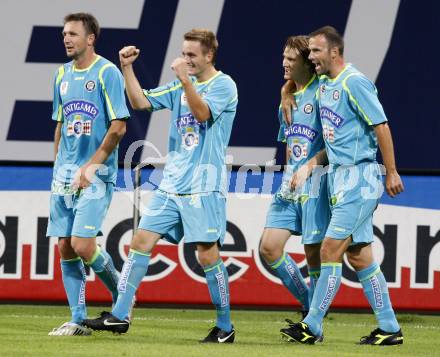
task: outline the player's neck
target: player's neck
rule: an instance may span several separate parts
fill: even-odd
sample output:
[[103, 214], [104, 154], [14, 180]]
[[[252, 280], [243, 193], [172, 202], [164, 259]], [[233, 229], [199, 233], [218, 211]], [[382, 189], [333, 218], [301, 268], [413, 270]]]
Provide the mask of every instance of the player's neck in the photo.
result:
[[196, 75], [197, 82], [204, 82], [210, 79], [218, 73], [214, 66], [209, 66], [208, 68], [197, 76]]
[[94, 50], [90, 50], [92, 51], [86, 51], [83, 55], [78, 58], [74, 60], [74, 67], [77, 69], [82, 70], [88, 68], [96, 59], [97, 55]]
[[345, 68], [346, 65], [344, 60], [343, 58], [339, 58], [335, 60], [335, 62], [329, 72], [329, 77], [333, 79], [337, 77]]
[[294, 80], [296, 87], [296, 91], [300, 91], [304, 89], [305, 87], [310, 81], [313, 76], [313, 74], [307, 71], [303, 72], [304, 73], [299, 74], [298, 78], [295, 78]]

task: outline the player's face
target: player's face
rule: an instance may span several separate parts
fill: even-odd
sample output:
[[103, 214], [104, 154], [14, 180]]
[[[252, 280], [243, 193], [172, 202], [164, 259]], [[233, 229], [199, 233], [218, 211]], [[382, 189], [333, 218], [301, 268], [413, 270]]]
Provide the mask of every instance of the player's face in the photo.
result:
[[328, 43], [326, 39], [323, 35], [318, 35], [309, 39], [309, 45], [310, 53], [309, 58], [315, 66], [316, 72], [319, 75], [324, 74], [328, 74], [330, 70], [331, 62], [331, 52]]
[[63, 34], [63, 41], [65, 46], [66, 52], [67, 57], [77, 59], [83, 55], [87, 51], [88, 47], [93, 46], [93, 40], [94, 36], [89, 34], [87, 36], [86, 31], [82, 21], [70, 21], [65, 24], [62, 34]]
[[204, 53], [203, 49], [199, 41], [187, 41], [186, 39], [183, 43], [182, 52], [182, 56], [185, 60], [187, 64], [188, 70], [188, 74], [192, 76], [199, 77], [206, 69], [210, 65], [212, 61], [212, 55], [210, 52]]
[[287, 80], [295, 80], [305, 69], [306, 71], [304, 59], [296, 48], [290, 48], [286, 47], [283, 53], [283, 57], [284, 79]]

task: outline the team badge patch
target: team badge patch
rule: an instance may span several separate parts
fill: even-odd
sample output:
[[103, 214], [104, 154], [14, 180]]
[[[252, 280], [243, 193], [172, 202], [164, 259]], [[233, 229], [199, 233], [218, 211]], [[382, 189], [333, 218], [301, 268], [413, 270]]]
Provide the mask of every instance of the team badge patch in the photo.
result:
[[73, 135], [77, 138], [78, 138], [83, 135], [91, 136], [91, 120], [88, 120], [84, 121], [81, 116], [82, 115], [75, 115], [73, 120], [67, 124], [67, 136], [71, 136]]
[[292, 157], [295, 161], [299, 161], [307, 156], [307, 144], [295, 143], [291, 146]]
[[333, 98], [335, 101], [339, 100], [340, 96], [340, 94], [339, 90], [334, 90], [333, 93]]
[[199, 141], [199, 139], [198, 135], [194, 132], [189, 131], [183, 134], [183, 139], [184, 147], [187, 148], [191, 148], [198, 145]]
[[85, 89], [89, 92], [93, 92], [91, 91], [95, 90], [96, 85], [95, 81], [91, 80], [90, 80], [85, 83]]
[[313, 112], [313, 108], [314, 109], [312, 104], [308, 103], [304, 106], [304, 110], [305, 114], [310, 114]]
[[199, 140], [200, 130], [205, 130], [205, 123], [199, 124], [191, 113], [187, 113], [180, 116], [177, 121], [176, 124], [178, 130], [181, 135], [182, 141], [182, 147], [187, 150], [191, 150], [199, 145]]
[[66, 81], [64, 82], [62, 82], [60, 86], [60, 93], [61, 95], [65, 95], [67, 93], [68, 87], [68, 82]]

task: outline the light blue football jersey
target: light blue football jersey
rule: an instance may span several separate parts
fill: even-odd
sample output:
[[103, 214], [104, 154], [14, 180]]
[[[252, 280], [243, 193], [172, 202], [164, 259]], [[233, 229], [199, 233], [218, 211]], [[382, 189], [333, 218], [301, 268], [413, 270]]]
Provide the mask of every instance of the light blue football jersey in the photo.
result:
[[280, 125], [278, 136], [278, 141], [285, 142], [291, 153], [284, 172], [282, 184], [280, 188], [280, 195], [286, 199], [295, 199], [299, 193], [290, 191], [290, 181], [292, 174], [325, 147], [322, 136], [322, 129], [319, 117], [319, 109], [316, 94], [319, 84], [318, 78], [314, 75], [306, 86], [301, 90], [294, 93], [298, 109], [292, 113], [292, 124], [288, 127], [283, 118], [281, 107], [278, 114]]
[[324, 144], [322, 136], [322, 129], [319, 114], [319, 110], [316, 95], [319, 83], [315, 74], [306, 86], [301, 90], [293, 93], [297, 104], [297, 110], [293, 112], [291, 125], [287, 127], [282, 115], [281, 106], [278, 114], [280, 125], [278, 136], [278, 141], [286, 143], [291, 152], [288, 162], [289, 170], [294, 172], [311, 158], [324, 148]]
[[388, 121], [377, 96], [377, 90], [374, 84], [355, 68], [351, 64], [347, 64], [343, 71], [336, 77], [332, 79], [325, 75], [320, 76], [320, 84], [318, 96], [319, 100], [320, 114], [328, 157], [330, 164], [343, 165], [357, 164], [361, 162], [375, 161], [377, 149], [377, 140], [373, 126]]
[[[102, 143], [112, 120], [117, 119], [128, 119], [129, 113], [126, 104], [124, 92], [124, 81], [121, 73], [115, 65], [101, 56], [97, 56], [96, 60], [86, 69], [76, 69], [73, 62], [66, 63], [57, 70], [54, 82], [54, 94], [52, 119], [62, 123], [61, 138], [54, 168], [53, 182], [65, 187], [70, 184], [77, 169], [85, 164], [93, 155]], [[97, 177], [104, 182], [111, 182], [115, 183], [116, 179], [118, 163], [118, 152], [117, 147], [104, 163], [104, 167], [97, 172]]]
[[152, 90], [144, 90], [145, 95], [151, 104], [154, 111], [166, 108], [172, 111], [169, 135], [168, 156], [163, 179], [159, 187], [160, 190], [170, 193], [181, 194], [190, 194], [219, 191], [226, 196], [227, 190], [227, 175], [225, 163], [226, 150], [230, 136], [238, 102], [237, 89], [234, 81], [227, 75], [219, 71], [216, 75], [204, 82], [197, 82], [195, 78], [191, 78], [197, 91], [208, 105], [211, 112], [211, 118], [203, 123], [199, 123], [191, 113], [180, 81], [176, 80], [165, 85]]

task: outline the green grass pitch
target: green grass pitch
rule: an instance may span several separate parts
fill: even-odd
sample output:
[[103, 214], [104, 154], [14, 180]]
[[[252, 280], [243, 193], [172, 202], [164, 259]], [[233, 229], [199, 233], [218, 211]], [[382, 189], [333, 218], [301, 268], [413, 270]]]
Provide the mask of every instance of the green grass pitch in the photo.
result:
[[[53, 337], [47, 335], [49, 331], [67, 320], [68, 314], [68, 307], [58, 306], [16, 305], [0, 305], [0, 356], [95, 356], [247, 356], [336, 356], [440, 356], [440, 316], [427, 316], [399, 314], [398, 318], [401, 324], [405, 339], [403, 346], [361, 346], [356, 344], [360, 336], [367, 334], [376, 327], [374, 317], [369, 314], [352, 314], [331, 312], [325, 321], [325, 343], [311, 346], [282, 341], [278, 330], [285, 325], [284, 318], [288, 317], [295, 321], [301, 319], [297, 312], [252, 311], [234, 310], [232, 316], [237, 332], [235, 344], [229, 345], [201, 345], [197, 341], [207, 335], [209, 328], [213, 325], [214, 311], [205, 310], [136, 308], [133, 324], [126, 335], [115, 335], [105, 332], [93, 332], [92, 336], [82, 337]], [[90, 307], [88, 316], [96, 316], [103, 308]]]

